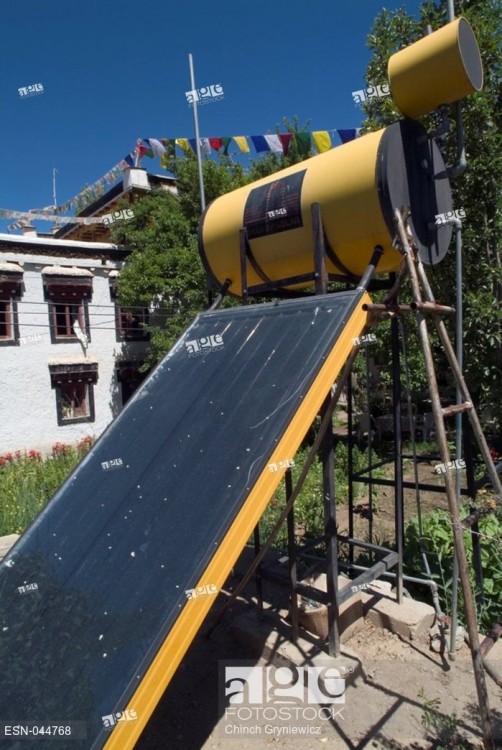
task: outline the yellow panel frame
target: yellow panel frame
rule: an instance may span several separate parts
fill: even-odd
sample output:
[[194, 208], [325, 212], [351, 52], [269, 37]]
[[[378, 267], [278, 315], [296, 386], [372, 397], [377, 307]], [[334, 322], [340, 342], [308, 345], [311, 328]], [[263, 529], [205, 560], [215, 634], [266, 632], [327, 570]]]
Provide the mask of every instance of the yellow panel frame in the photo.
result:
[[[214, 601], [212, 596], [202, 596], [188, 602], [173, 626], [126, 708], [135, 711], [138, 717], [137, 721], [122, 722], [116, 725], [104, 746], [105, 750], [127, 750], [132, 749], [194, 638]], [[296, 453], [304, 436], [315, 418], [333, 383], [338, 376], [354, 345], [352, 340], [361, 334], [368, 322], [368, 313], [362, 309], [363, 304], [372, 302], [366, 292], [349, 319], [287, 429], [270, 458], [271, 463], [282, 461], [292, 458]], [[244, 504], [196, 586], [215, 585], [220, 590], [274, 493], [285, 471], [274, 473], [265, 468], [252, 488]]]

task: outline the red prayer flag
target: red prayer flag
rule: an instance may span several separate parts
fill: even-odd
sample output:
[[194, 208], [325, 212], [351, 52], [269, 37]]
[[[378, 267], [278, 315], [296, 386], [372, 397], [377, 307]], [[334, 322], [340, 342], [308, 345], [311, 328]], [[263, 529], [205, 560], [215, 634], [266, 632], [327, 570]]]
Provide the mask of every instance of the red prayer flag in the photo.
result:
[[283, 150], [284, 155], [287, 155], [292, 137], [292, 133], [287, 133], [285, 134], [279, 134], [279, 138], [282, 144]]

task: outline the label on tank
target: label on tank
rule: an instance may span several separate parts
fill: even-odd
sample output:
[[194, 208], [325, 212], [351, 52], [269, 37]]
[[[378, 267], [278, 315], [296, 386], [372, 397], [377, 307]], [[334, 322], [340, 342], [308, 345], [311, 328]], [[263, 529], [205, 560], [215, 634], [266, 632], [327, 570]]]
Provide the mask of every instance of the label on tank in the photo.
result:
[[246, 202], [244, 214], [244, 224], [247, 229], [248, 238], [252, 239], [273, 234], [303, 226], [301, 211], [301, 189], [306, 169], [288, 176], [277, 179], [267, 184], [251, 190]]

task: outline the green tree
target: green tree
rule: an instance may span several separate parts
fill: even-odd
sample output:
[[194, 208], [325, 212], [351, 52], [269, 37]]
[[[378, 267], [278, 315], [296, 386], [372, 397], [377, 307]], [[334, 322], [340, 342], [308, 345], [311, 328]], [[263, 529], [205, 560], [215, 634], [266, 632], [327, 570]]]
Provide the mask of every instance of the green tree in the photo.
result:
[[114, 240], [127, 245], [131, 253], [119, 277], [118, 287], [120, 304], [124, 307], [141, 307], [150, 309], [150, 320], [147, 327], [150, 334], [150, 345], [145, 367], [151, 366], [161, 359], [197, 314], [207, 306], [207, 295], [205, 275], [198, 251], [196, 237], [189, 219], [185, 216], [179, 198], [160, 189], [149, 194], [134, 204], [134, 219], [113, 231]]
[[[465, 172], [452, 181], [455, 208], [464, 208], [466, 213], [463, 230], [465, 372], [470, 387], [479, 405], [491, 409], [495, 416], [500, 414], [498, 409], [502, 396], [502, 381], [500, 377], [502, 362], [502, 267], [501, 250], [502, 220], [502, 193], [501, 188], [502, 158], [502, 7], [498, 0], [457, 0], [455, 7], [457, 15], [463, 15], [471, 23], [481, 51], [485, 80], [483, 90], [462, 101], [462, 112], [468, 165]], [[381, 10], [366, 41], [373, 55], [366, 72], [367, 83], [380, 84], [385, 82], [388, 58], [396, 51], [422, 37], [429, 23], [433, 30], [447, 22], [445, 3], [428, 1], [421, 4], [418, 20], [410, 16], [402, 9], [395, 11]], [[437, 298], [445, 304], [455, 304], [455, 253], [451, 251], [446, 259], [429, 274]], [[365, 131], [374, 130], [396, 121], [400, 115], [390, 97], [385, 99], [370, 99], [364, 106], [367, 117]], [[447, 164], [453, 167], [457, 158], [454, 120], [450, 112], [450, 132], [439, 141]], [[440, 124], [435, 114], [422, 119], [429, 131]]]

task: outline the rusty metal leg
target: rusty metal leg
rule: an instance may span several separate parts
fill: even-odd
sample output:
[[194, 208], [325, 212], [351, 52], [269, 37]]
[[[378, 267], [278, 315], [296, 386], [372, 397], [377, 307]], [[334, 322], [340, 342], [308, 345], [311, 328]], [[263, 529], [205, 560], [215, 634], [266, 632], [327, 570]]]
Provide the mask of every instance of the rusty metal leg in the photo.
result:
[[[329, 652], [331, 656], [340, 656], [340, 648], [338, 590], [338, 545], [336, 521], [336, 510], [334, 472], [333, 428], [331, 423], [324, 435], [321, 445], [321, 455], [323, 470], [323, 482], [324, 516], [327, 568], [326, 567], [328, 602], [328, 628]], [[326, 414], [329, 408], [329, 396], [322, 408], [321, 415]]]
[[[296, 644], [299, 634], [299, 619], [297, 590], [296, 592], [297, 578], [296, 549], [295, 536], [294, 504], [287, 515], [288, 555], [290, 582], [290, 609], [292, 628], [292, 641]], [[287, 469], [285, 476], [286, 502], [288, 502], [293, 492], [293, 485], [291, 469]]]

